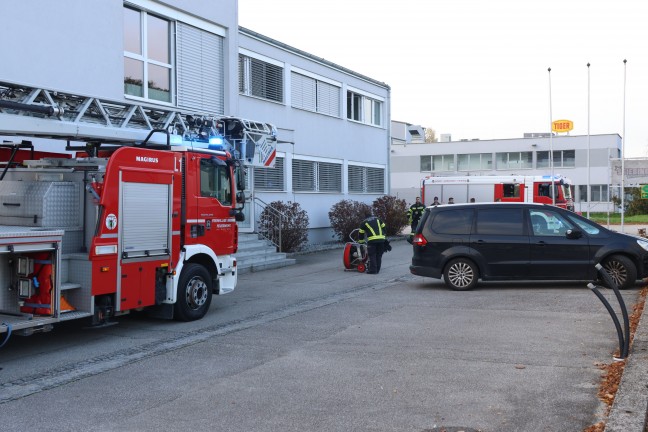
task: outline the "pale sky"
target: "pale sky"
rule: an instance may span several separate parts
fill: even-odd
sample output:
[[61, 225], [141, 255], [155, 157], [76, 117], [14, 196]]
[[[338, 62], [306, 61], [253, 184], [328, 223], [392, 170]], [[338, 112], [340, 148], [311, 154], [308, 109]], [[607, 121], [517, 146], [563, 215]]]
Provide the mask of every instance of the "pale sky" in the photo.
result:
[[265, 0], [239, 0], [239, 25], [387, 84], [391, 87], [391, 119], [433, 128], [437, 134], [451, 133], [453, 140], [474, 139], [522, 138], [524, 132], [548, 132], [550, 128], [550, 105], [554, 120], [565, 119], [574, 121], [573, 135], [583, 135], [592, 134], [625, 133], [625, 157], [648, 157], [648, 0]]

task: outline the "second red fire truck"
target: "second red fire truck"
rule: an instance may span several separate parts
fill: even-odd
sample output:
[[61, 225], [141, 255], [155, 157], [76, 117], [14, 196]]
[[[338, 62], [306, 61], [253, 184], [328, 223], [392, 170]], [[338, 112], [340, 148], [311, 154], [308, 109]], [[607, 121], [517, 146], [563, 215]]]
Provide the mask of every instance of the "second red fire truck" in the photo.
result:
[[432, 205], [434, 197], [438, 197], [440, 202], [446, 204], [451, 197], [455, 203], [467, 203], [473, 199], [477, 202], [529, 202], [551, 204], [570, 210], [574, 209], [572, 184], [568, 178], [560, 176], [523, 176], [511, 175], [509, 176], [451, 176], [427, 177], [422, 181], [421, 192], [422, 201], [426, 205]]

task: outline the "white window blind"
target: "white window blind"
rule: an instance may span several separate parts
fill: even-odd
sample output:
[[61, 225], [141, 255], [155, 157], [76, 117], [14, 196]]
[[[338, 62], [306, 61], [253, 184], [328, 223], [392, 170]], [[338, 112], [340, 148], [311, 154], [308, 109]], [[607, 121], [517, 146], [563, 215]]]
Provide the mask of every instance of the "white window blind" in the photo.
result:
[[291, 86], [292, 106], [298, 108], [338, 117], [340, 116], [340, 88], [334, 85], [294, 72], [291, 72]]
[[298, 108], [314, 111], [317, 109], [316, 98], [316, 80], [312, 78], [293, 72], [291, 73], [291, 85], [292, 89], [291, 90], [292, 106]]
[[281, 191], [285, 190], [284, 159], [283, 157], [277, 157], [275, 160], [275, 166], [272, 168], [254, 167], [254, 186], [255, 190], [272, 191]]
[[342, 188], [342, 165], [338, 163], [321, 162], [293, 159], [292, 164], [293, 171], [292, 176], [294, 191], [331, 192], [341, 192]]
[[367, 192], [372, 193], [384, 193], [384, 182], [385, 178], [384, 175], [385, 171], [383, 168], [379, 168], [367, 167]]
[[320, 162], [317, 164], [318, 172], [318, 190], [321, 192], [341, 192], [341, 164]]
[[223, 54], [223, 38], [219, 36], [180, 22], [177, 22], [177, 58], [178, 106], [218, 114], [224, 114], [224, 77]]
[[337, 117], [340, 117], [340, 88], [325, 82], [317, 81], [317, 111], [321, 113]]
[[315, 163], [312, 161], [293, 159], [292, 164], [292, 174], [293, 190], [298, 191], [315, 191]]
[[356, 193], [361, 193], [366, 191], [365, 171], [364, 167], [352, 165], [348, 165], [348, 188], [349, 192]]
[[260, 60], [242, 55], [239, 55], [239, 90], [242, 94], [254, 96], [278, 102], [283, 102], [283, 91], [284, 87], [283, 82], [283, 68]]
[[367, 167], [350, 165], [348, 167], [348, 188], [350, 193], [384, 193], [385, 172], [384, 168]]

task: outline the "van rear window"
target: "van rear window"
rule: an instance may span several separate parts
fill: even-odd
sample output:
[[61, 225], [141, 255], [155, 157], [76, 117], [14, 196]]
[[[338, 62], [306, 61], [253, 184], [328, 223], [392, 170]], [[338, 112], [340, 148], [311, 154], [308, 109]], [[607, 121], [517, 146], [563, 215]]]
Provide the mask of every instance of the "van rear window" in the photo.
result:
[[497, 208], [495, 209], [479, 209], [477, 213], [477, 223], [476, 232], [480, 234], [497, 235], [523, 235], [523, 216], [522, 209], [508, 208]]
[[450, 210], [438, 212], [433, 221], [432, 226], [433, 231], [440, 234], [470, 234], [471, 230], [474, 213], [472, 209], [459, 209], [457, 210]]

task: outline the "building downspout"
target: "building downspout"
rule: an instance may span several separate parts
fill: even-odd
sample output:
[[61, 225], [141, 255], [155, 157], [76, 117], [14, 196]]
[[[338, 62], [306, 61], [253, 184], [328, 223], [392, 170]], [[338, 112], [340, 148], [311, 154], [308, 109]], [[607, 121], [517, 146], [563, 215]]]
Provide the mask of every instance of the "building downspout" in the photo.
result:
[[387, 120], [386, 120], [388, 124], [387, 129], [388, 132], [387, 137], [387, 146], [386, 150], [387, 154], [386, 177], [386, 194], [391, 194], [391, 132], [392, 134], [391, 125], [391, 88], [387, 87]]

